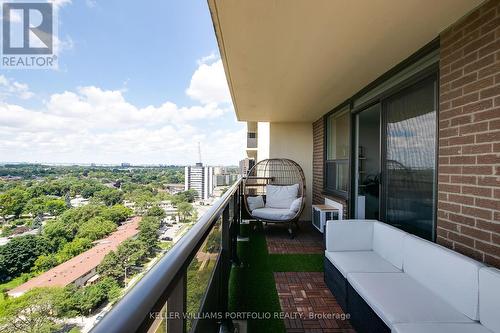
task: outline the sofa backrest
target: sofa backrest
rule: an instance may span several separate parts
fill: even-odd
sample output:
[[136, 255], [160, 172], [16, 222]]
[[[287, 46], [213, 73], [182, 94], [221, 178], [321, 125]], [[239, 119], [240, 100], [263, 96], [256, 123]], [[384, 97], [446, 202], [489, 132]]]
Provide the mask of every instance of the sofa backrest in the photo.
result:
[[400, 269], [403, 267], [403, 242], [407, 233], [401, 230], [381, 222], [374, 222], [373, 239], [373, 250], [390, 263]]
[[479, 269], [485, 266], [480, 263], [465, 256], [436, 244], [411, 235], [407, 235], [404, 240], [403, 271], [449, 303], [453, 307], [473, 320], [478, 320], [479, 315], [478, 310], [479, 274]]
[[485, 267], [479, 270], [479, 318], [482, 325], [496, 333], [500, 333], [500, 270], [489, 267]]
[[345, 220], [341, 221], [328, 221], [326, 228], [326, 251], [368, 251], [372, 250], [373, 230], [374, 221], [366, 220]]

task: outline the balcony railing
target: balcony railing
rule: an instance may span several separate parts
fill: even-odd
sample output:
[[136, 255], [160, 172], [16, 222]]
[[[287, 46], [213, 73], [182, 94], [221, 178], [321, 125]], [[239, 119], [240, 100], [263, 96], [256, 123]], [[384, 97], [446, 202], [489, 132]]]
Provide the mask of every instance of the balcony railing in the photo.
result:
[[217, 332], [221, 324], [220, 318], [209, 318], [199, 314], [219, 314], [227, 312], [229, 276], [232, 262], [237, 261], [236, 252], [236, 241], [240, 220], [240, 208], [241, 180], [238, 180], [197, 222], [137, 284], [132, 288], [90, 332], [97, 333], [152, 332]]

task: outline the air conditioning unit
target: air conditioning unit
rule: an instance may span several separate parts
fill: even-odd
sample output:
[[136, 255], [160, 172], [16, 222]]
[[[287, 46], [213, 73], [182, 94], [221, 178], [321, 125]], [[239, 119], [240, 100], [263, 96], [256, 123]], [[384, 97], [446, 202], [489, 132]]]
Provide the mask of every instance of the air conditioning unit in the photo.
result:
[[312, 214], [312, 225], [322, 233], [324, 233], [326, 221], [331, 220], [339, 220], [339, 210], [335, 207], [324, 205], [313, 205]]

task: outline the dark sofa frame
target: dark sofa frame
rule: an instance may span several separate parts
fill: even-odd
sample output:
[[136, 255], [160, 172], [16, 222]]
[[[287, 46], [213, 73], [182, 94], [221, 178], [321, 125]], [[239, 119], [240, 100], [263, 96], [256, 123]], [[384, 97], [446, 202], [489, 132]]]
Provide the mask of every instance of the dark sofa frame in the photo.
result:
[[356, 291], [336, 267], [331, 263], [329, 259], [325, 257], [324, 260], [324, 279], [327, 286], [334, 296], [345, 313], [350, 315], [350, 322], [358, 333], [389, 333], [392, 331]]

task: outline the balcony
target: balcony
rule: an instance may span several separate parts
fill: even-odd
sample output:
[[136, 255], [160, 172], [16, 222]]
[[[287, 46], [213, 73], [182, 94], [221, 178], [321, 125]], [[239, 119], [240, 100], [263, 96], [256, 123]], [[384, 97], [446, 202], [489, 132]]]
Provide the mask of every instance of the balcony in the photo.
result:
[[265, 227], [259, 223], [241, 219], [246, 215], [241, 203], [242, 183], [240, 179], [224, 195], [193, 227], [150, 271], [133, 289], [129, 291], [93, 329], [93, 333], [134, 332], [229, 332], [236, 327], [241, 332], [292, 332], [296, 329], [314, 329], [318, 332], [336, 327], [338, 332], [354, 332], [346, 316], [325, 284], [323, 274], [324, 241], [320, 233], [312, 229], [310, 223], [301, 223], [299, 236], [290, 240], [285, 226]]
[[257, 138], [255, 137], [247, 137], [247, 149], [256, 149], [257, 147]]
[[248, 217], [242, 207], [241, 182], [236, 183], [137, 286], [128, 293], [93, 331], [98, 332], [235, 332], [335, 332], [430, 332], [500, 332], [497, 311], [483, 311], [500, 308], [500, 272], [486, 265], [500, 267], [499, 146], [499, 118], [500, 94], [498, 88], [499, 43], [498, 22], [500, 11], [498, 1], [445, 0], [424, 5], [417, 1], [390, 1], [383, 4], [323, 1], [317, 3], [276, 1], [269, 7], [265, 1], [208, 1], [238, 120], [249, 122], [249, 133], [258, 127], [258, 138], [247, 136], [247, 152], [257, 153], [256, 162], [269, 158], [291, 158], [304, 169], [306, 188], [306, 209], [300, 220], [308, 221], [313, 203], [337, 205], [353, 223], [327, 223], [325, 238], [303, 221], [296, 239], [288, 239], [286, 231], [279, 227], [267, 228], [258, 222], [243, 223]]

